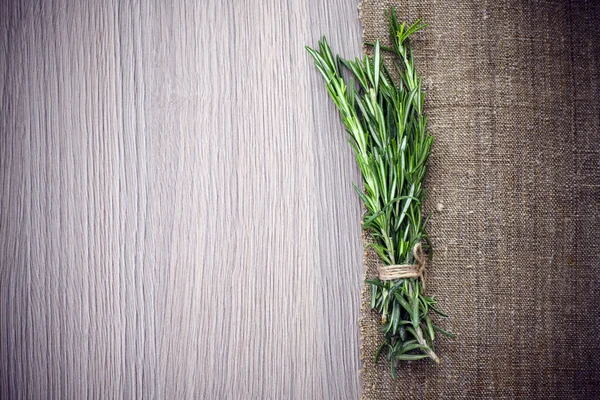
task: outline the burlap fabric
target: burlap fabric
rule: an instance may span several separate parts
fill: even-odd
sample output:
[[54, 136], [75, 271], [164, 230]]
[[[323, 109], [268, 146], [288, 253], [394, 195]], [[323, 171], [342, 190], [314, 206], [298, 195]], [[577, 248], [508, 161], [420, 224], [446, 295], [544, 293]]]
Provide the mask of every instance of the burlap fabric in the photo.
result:
[[[436, 137], [427, 184], [429, 193], [425, 209], [435, 212], [428, 227], [436, 250], [428, 272], [427, 292], [435, 294], [452, 318], [438, 322], [458, 334], [458, 339], [439, 338], [436, 349], [443, 362], [438, 366], [426, 362], [404, 363], [397, 381], [392, 380], [385, 360], [374, 366], [373, 355], [380, 339], [378, 314], [370, 311], [368, 289], [363, 290], [361, 320], [364, 399], [428, 398], [531, 398], [588, 399], [600, 397], [600, 82], [600, 3], [555, 1], [536, 2], [411, 0], [395, 4], [400, 20], [412, 22], [420, 16], [430, 26], [413, 40], [416, 62], [428, 93], [427, 109], [430, 131]], [[363, 0], [360, 7], [365, 41], [387, 37], [387, 22], [383, 14], [393, 2]], [[365, 261], [367, 278], [375, 275], [378, 258], [368, 251]]]

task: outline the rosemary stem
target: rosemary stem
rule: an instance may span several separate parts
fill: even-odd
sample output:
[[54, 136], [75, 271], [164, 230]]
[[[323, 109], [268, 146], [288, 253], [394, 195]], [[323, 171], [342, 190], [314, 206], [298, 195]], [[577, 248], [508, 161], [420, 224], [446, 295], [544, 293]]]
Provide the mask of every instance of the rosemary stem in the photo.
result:
[[417, 340], [420, 345], [425, 347], [426, 348], [425, 353], [435, 362], [439, 364], [440, 360], [433, 350], [429, 347], [425, 339], [424, 338], [422, 330], [420, 327], [417, 327], [416, 332], [417, 336], [416, 337]]

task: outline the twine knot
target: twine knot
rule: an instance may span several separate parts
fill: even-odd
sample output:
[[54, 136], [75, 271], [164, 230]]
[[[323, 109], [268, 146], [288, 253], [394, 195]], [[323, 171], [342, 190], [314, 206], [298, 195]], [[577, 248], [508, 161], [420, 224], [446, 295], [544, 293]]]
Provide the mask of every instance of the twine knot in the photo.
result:
[[405, 278], [419, 278], [423, 284], [423, 288], [425, 288], [425, 276], [426, 272], [427, 258], [423, 250], [420, 242], [413, 247], [413, 256], [416, 263], [414, 264], [391, 265], [387, 266], [379, 266], [378, 268], [379, 280], [386, 281]]

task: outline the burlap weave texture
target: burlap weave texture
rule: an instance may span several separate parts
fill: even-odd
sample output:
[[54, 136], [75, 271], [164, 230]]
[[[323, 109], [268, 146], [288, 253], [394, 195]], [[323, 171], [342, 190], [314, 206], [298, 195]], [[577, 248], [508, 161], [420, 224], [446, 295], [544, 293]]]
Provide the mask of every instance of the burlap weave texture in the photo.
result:
[[[416, 35], [413, 41], [416, 63], [428, 93], [426, 111], [435, 141], [427, 183], [429, 190], [425, 208], [433, 213], [429, 227], [435, 250], [428, 272], [427, 292], [437, 296], [441, 308], [451, 314], [448, 320], [437, 319], [440, 325], [459, 335], [457, 339], [438, 338], [436, 351], [443, 361], [439, 367], [427, 362], [403, 363], [398, 380], [392, 380], [386, 360], [374, 366], [373, 356], [381, 336], [379, 316], [369, 309], [369, 289], [363, 290], [361, 323], [363, 370], [363, 395], [364, 399], [431, 398], [534, 398], [587, 399], [600, 397], [600, 76], [600, 3], [551, 1], [459, 2], [427, 0], [400, 2], [361, 0], [360, 12], [365, 42], [388, 37], [385, 13], [394, 5], [401, 21], [412, 22], [421, 16], [430, 27]], [[376, 274], [377, 258], [373, 252], [365, 253], [366, 277]]]

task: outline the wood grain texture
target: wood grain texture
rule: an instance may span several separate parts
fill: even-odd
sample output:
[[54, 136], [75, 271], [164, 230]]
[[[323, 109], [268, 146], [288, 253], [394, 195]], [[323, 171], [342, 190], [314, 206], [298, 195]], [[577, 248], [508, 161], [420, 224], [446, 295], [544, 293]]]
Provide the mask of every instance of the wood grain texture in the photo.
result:
[[359, 179], [337, 115], [303, 47], [325, 34], [343, 55], [361, 54], [357, 3], [338, 0], [310, 4], [299, 0], [277, 1], [76, 2], [78, 1], [2, 2], [0, 16], [0, 399], [36, 398], [357, 398], [360, 392], [358, 318], [362, 258], [359, 205], [350, 183]]

